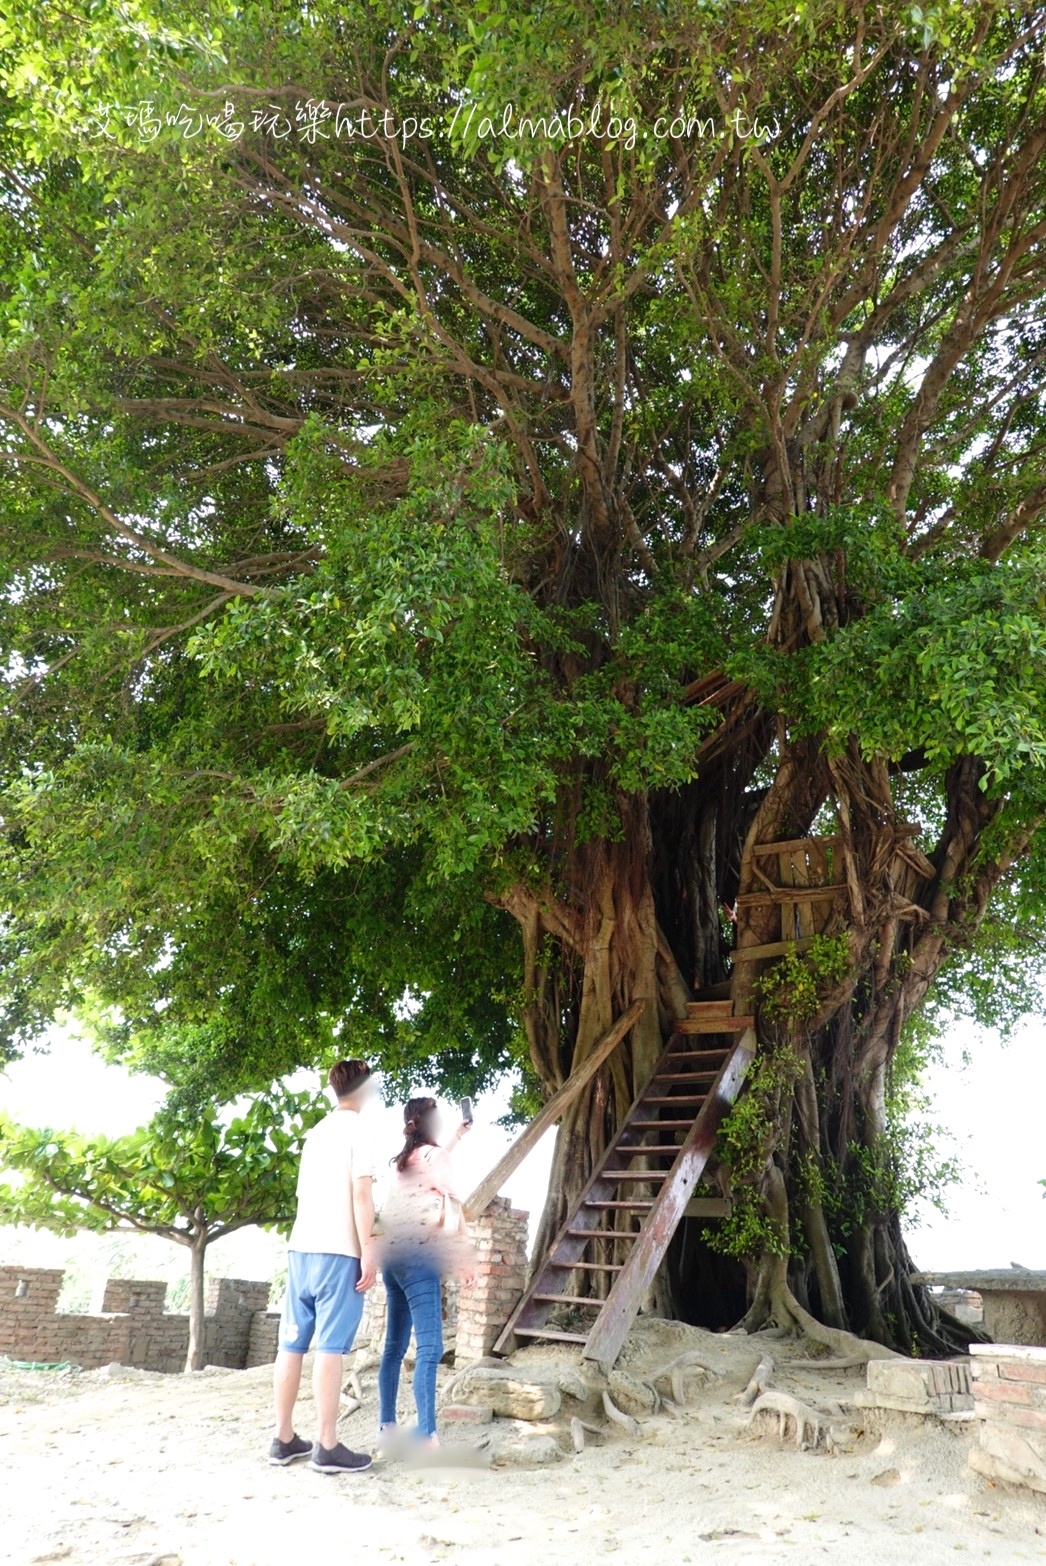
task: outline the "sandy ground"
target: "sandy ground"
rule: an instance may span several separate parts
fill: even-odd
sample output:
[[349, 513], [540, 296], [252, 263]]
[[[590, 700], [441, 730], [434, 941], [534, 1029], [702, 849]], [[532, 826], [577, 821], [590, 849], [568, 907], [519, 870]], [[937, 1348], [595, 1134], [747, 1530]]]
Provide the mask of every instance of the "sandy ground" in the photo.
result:
[[[268, 1369], [177, 1377], [127, 1371], [56, 1375], [0, 1367], [0, 1559], [18, 1566], [48, 1562], [87, 1566], [292, 1566], [300, 1560], [395, 1562], [467, 1562], [475, 1566], [583, 1566], [609, 1555], [628, 1562], [707, 1563], [711, 1566], [799, 1566], [823, 1560], [844, 1566], [939, 1566], [958, 1552], [1003, 1563], [1046, 1560], [1046, 1497], [990, 1485], [966, 1467], [973, 1428], [903, 1414], [863, 1413], [853, 1419], [853, 1434], [834, 1452], [796, 1450], [771, 1427], [753, 1434], [733, 1398], [760, 1356], [758, 1340], [719, 1337], [676, 1326], [669, 1351], [697, 1345], [720, 1357], [724, 1375], [705, 1384], [690, 1381], [685, 1414], [643, 1417], [638, 1440], [617, 1427], [548, 1467], [420, 1470], [381, 1462], [362, 1476], [322, 1476], [299, 1463], [286, 1470], [269, 1468], [270, 1376]], [[796, 1350], [772, 1343], [780, 1388], [845, 1403], [863, 1383], [863, 1372], [788, 1372]], [[375, 1376], [364, 1374], [365, 1407], [343, 1421], [342, 1438], [358, 1448], [370, 1446], [376, 1423]], [[577, 1364], [570, 1352], [532, 1349], [518, 1358], [518, 1364]], [[649, 1342], [626, 1349], [625, 1362], [634, 1369], [667, 1353]], [[300, 1406], [299, 1430], [311, 1437], [311, 1402]], [[451, 1437], [475, 1443], [483, 1430]]]

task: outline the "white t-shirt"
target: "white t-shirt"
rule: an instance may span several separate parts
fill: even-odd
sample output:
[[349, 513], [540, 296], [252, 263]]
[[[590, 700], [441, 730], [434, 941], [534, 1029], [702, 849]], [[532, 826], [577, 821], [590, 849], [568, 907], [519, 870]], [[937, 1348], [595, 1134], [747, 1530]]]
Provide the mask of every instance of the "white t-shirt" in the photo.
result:
[[287, 1248], [299, 1252], [328, 1253], [360, 1258], [361, 1250], [353, 1209], [352, 1180], [376, 1175], [374, 1151], [368, 1127], [362, 1124], [358, 1111], [335, 1109], [308, 1132], [304, 1140], [297, 1184], [297, 1211]]

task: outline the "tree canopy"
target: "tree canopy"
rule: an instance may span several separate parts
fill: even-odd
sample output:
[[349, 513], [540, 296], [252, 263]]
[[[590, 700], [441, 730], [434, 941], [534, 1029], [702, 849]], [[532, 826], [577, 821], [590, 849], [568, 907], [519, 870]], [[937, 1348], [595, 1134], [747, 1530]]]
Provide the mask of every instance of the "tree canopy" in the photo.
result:
[[[818, 1083], [864, 1082], [861, 1136], [881, 1128], [882, 1078], [905, 1023], [941, 976], [950, 996], [1003, 1016], [1023, 1003], [1028, 955], [1042, 949], [1045, 90], [1042, 10], [1029, 4], [75, 5], [59, 14], [15, 0], [0, 35], [4, 1016], [9, 1049], [85, 994], [120, 1008], [113, 1046], [186, 1086], [234, 1088], [315, 1056], [337, 1029], [472, 1088], [511, 1063], [551, 1091], [636, 992], [651, 998], [618, 1073], [579, 1105], [580, 1138], [566, 1127], [550, 1213], [575, 1189], [691, 987], [721, 980], [731, 955], [721, 909], [750, 890], [750, 829], [787, 839], [837, 819], [851, 832], [851, 951], [846, 977], [808, 1019]], [[826, 1107], [823, 1135], [844, 1168], [851, 1110]], [[909, 825], [918, 839], [897, 872], [894, 850]]]

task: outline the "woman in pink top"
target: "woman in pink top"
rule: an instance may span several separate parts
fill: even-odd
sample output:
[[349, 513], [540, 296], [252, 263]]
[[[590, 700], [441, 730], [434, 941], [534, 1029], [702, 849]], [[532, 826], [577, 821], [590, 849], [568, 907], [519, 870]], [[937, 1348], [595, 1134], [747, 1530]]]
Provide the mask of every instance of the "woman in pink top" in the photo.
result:
[[405, 1144], [394, 1161], [396, 1176], [380, 1217], [383, 1277], [387, 1293], [387, 1319], [385, 1345], [379, 1370], [380, 1432], [386, 1445], [396, 1426], [397, 1399], [401, 1368], [413, 1328], [417, 1352], [413, 1386], [420, 1438], [436, 1447], [436, 1373], [443, 1351], [442, 1322], [442, 1277], [449, 1272], [469, 1275], [471, 1251], [448, 1152], [469, 1128], [463, 1121], [445, 1147], [438, 1144], [439, 1112], [434, 1098], [416, 1098], [405, 1105]]

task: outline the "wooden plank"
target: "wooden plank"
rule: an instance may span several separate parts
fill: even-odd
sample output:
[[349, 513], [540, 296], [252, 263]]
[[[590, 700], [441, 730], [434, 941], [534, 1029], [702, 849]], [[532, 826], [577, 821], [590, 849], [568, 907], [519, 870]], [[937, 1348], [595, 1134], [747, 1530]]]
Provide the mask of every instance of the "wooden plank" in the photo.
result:
[[746, 893], [738, 896], [735, 906], [753, 906], [808, 901], [831, 900], [847, 890], [845, 884], [837, 883], [831, 885], [812, 887], [797, 887], [783, 888], [773, 891]]
[[539, 1338], [556, 1342], [585, 1343], [585, 1335], [555, 1330], [534, 1329], [518, 1328], [518, 1336], [525, 1338]]
[[623, 1210], [636, 1211], [648, 1209], [654, 1205], [654, 1199], [640, 1199], [622, 1199], [618, 1200], [608, 1199], [588, 1202], [587, 1206], [593, 1209]]
[[683, 1218], [707, 1218], [728, 1216], [732, 1210], [732, 1203], [724, 1198], [691, 1198], [684, 1209]]
[[607, 1368], [613, 1365], [712, 1152], [721, 1123], [739, 1091], [755, 1053], [756, 1043], [754, 1032], [744, 1034], [729, 1060], [725, 1063], [714, 1091], [684, 1142], [676, 1165], [647, 1217], [638, 1240], [617, 1278], [583, 1349], [583, 1356]]
[[511, 1145], [506, 1153], [465, 1201], [464, 1210], [468, 1218], [478, 1217], [543, 1136], [591, 1079], [639, 1018], [647, 1003], [646, 998], [635, 1000], [596, 1044], [589, 1055]]
[[660, 1085], [667, 1083], [681, 1083], [702, 1084], [714, 1082], [718, 1072], [719, 1066], [714, 1066], [694, 1071], [676, 1072], [656, 1072], [652, 1081]]
[[805, 849], [808, 845], [813, 844], [828, 846], [840, 844], [842, 840], [838, 835], [815, 838], [800, 838], [775, 842], [756, 843], [751, 850], [754, 855], [766, 855]]
[[[605, 1229], [593, 1229], [576, 1232], [583, 1233], [589, 1239], [634, 1240], [638, 1237], [638, 1231], [632, 1231]], [[579, 1267], [594, 1266], [598, 1264], [580, 1263], [572, 1264]], [[568, 1230], [572, 1234], [576, 1231]]]
[[730, 954], [733, 961], [763, 960], [808, 949], [812, 943], [812, 937], [795, 940], [782, 940], [745, 947], [735, 948]]
[[691, 1062], [708, 1061], [720, 1065], [722, 1061], [730, 1052], [732, 1045], [728, 1045], [708, 1050], [698, 1050], [690, 1049], [677, 1051], [669, 1049], [662, 1057], [663, 1062], [682, 1060]]
[[743, 1032], [748, 1026], [752, 1025], [753, 1019], [751, 1015], [712, 1018], [686, 1018], [678, 1020], [675, 1024], [675, 1028], [678, 1033], [692, 1035], [737, 1032]]
[[534, 1294], [534, 1298], [541, 1301], [598, 1309], [602, 1307], [602, 1300], [587, 1296], [565, 1295], [548, 1295]]
[[[590, 1262], [564, 1262], [552, 1264], [562, 1270], [588, 1270], [602, 1272], [615, 1272], [621, 1270], [623, 1263], [609, 1264]], [[540, 1299], [548, 1299], [550, 1296], [534, 1293], [531, 1298]]]
[[727, 1016], [731, 1015], [733, 1002], [730, 998], [714, 1000], [689, 1002], [686, 1009], [688, 1017], [705, 1017]]

